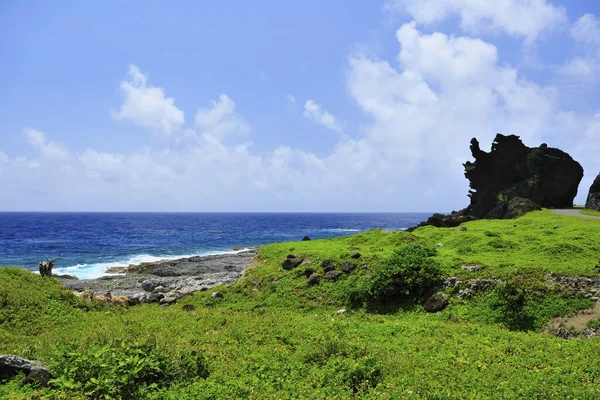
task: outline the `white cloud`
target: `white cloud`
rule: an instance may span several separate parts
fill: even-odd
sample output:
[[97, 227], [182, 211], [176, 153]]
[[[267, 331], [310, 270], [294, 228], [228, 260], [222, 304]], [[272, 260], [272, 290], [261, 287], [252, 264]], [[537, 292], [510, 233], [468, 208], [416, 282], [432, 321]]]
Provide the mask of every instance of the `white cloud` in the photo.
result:
[[296, 102], [296, 97], [289, 93], [287, 95], [286, 93], [286, 98], [289, 103], [291, 104], [295, 104]]
[[444, 20], [456, 14], [460, 19], [460, 24], [462, 29], [469, 33], [476, 34], [492, 30], [499, 30], [514, 36], [525, 38], [526, 42], [533, 43], [542, 33], [568, 21], [564, 8], [555, 6], [545, 0], [493, 0], [488, 1], [474, 0], [392, 0], [387, 3], [387, 8], [407, 13], [419, 24], [433, 24]]
[[57, 161], [64, 161], [70, 157], [68, 150], [62, 145], [52, 141], [48, 141], [45, 133], [35, 129], [26, 128], [23, 129], [23, 133], [27, 139], [28, 143], [35, 149], [45, 158]]
[[165, 97], [164, 89], [147, 84], [147, 77], [141, 73], [138, 67], [130, 64], [127, 79], [121, 82], [120, 86], [121, 90], [125, 97], [124, 101], [119, 111], [110, 113], [114, 118], [120, 120], [126, 120], [150, 129], [169, 135], [178, 130], [184, 125], [184, 113], [174, 105], [174, 99], [171, 97]]
[[313, 100], [307, 100], [305, 104], [304, 109], [303, 116], [310, 120], [314, 123], [321, 125], [328, 129], [338, 132], [342, 132], [342, 128], [340, 124], [333, 115], [326, 111], [322, 109], [321, 105], [320, 105]]
[[210, 107], [206, 108], [200, 108], [195, 115], [195, 119], [196, 125], [202, 135], [219, 141], [231, 136], [246, 135], [250, 130], [250, 126], [240, 115], [235, 112], [235, 102], [229, 98], [226, 94], [221, 94], [218, 101], [212, 101]]
[[586, 44], [593, 45], [600, 45], [600, 20], [593, 14], [588, 13], [579, 18], [574, 24], [571, 29], [571, 33], [574, 38], [579, 42]]

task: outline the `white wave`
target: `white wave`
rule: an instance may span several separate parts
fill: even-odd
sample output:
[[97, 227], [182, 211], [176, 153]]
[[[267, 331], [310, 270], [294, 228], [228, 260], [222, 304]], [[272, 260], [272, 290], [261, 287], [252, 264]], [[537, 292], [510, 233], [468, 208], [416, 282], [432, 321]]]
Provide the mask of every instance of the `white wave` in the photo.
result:
[[325, 229], [320, 229], [320, 231], [333, 232], [358, 232], [362, 231], [360, 229], [344, 228], [323, 228]]
[[105, 272], [110, 268], [121, 266], [127, 266], [131, 264], [137, 264], [160, 261], [172, 260], [197, 256], [201, 256], [221, 254], [234, 254], [248, 249], [243, 249], [235, 251], [209, 251], [200, 253], [190, 254], [173, 255], [155, 256], [147, 254], [134, 255], [120, 260], [98, 263], [86, 263], [60, 268], [54, 268], [53, 273], [59, 275], [65, 274], [75, 276], [80, 279], [93, 279], [108, 275], [120, 275], [118, 274], [109, 274]]

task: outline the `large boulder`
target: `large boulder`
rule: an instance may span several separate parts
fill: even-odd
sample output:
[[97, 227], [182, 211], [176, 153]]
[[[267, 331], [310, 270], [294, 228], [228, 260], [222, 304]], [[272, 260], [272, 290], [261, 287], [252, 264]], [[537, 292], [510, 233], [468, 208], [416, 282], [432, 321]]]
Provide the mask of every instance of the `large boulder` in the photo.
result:
[[[435, 214], [418, 226], [455, 227], [474, 219], [491, 219], [514, 218], [541, 207], [554, 208], [572, 207], [583, 173], [581, 165], [566, 153], [558, 149], [549, 147], [545, 144], [532, 148], [525, 146], [518, 136], [497, 134], [495, 138], [490, 152], [481, 151], [478, 140], [473, 137], [470, 147], [474, 162], [464, 163], [465, 176], [470, 182], [470, 205], [459, 211], [454, 211], [449, 215]], [[600, 182], [598, 182], [598, 193], [600, 190]], [[600, 204], [600, 192], [597, 199]], [[411, 227], [410, 232], [418, 227]]]
[[586, 201], [585, 208], [600, 211], [600, 173], [595, 179], [593, 183], [590, 188], [588, 196]]
[[26, 374], [22, 384], [36, 383], [43, 387], [47, 387], [49, 380], [53, 377], [49, 370], [39, 362], [25, 359], [21, 357], [13, 355], [0, 355], [0, 381], [11, 379], [20, 372]]
[[583, 173], [583, 167], [566, 153], [558, 149], [549, 147], [545, 143], [533, 149], [525, 146], [518, 136], [497, 134], [489, 153], [481, 150], [478, 141], [473, 137], [470, 148], [475, 161], [465, 163], [465, 177], [471, 182], [469, 213], [476, 218], [486, 218], [490, 212], [518, 197], [528, 199], [541, 207], [556, 208], [572, 207]]
[[442, 293], [436, 293], [427, 299], [424, 305], [424, 310], [430, 313], [434, 313], [438, 312], [442, 310], [447, 306], [449, 302], [449, 298], [446, 294]]
[[286, 258], [282, 264], [283, 269], [285, 270], [289, 270], [293, 269], [297, 267], [301, 264], [304, 259], [304, 258], [293, 254], [289, 254]]

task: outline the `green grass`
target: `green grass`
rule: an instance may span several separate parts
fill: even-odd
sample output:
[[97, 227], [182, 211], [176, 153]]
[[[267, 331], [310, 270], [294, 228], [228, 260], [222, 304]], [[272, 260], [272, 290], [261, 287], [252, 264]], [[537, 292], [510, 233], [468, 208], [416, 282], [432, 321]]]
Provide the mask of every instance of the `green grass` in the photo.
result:
[[584, 209], [580, 211], [582, 214], [594, 216], [600, 216], [600, 211], [593, 210], [589, 209]]
[[[0, 385], [0, 398], [6, 399], [98, 397], [97, 393], [122, 393], [116, 382], [142, 379], [131, 363], [132, 357], [146, 365], [161, 363], [172, 372], [189, 364], [188, 354], [198, 354], [207, 373], [179, 372], [154, 384], [141, 382], [133, 397], [155, 399], [251, 398], [366, 399], [538, 398], [595, 399], [600, 395], [600, 340], [563, 339], [541, 332], [547, 319], [591, 306], [591, 302], [574, 294], [551, 291], [544, 283], [545, 272], [594, 276], [600, 250], [600, 221], [560, 216], [541, 210], [515, 220], [476, 221], [465, 224], [467, 230], [424, 227], [412, 233], [375, 230], [344, 238], [273, 244], [259, 249], [258, 265], [248, 270], [243, 279], [233, 285], [215, 288], [225, 294], [223, 299], [212, 298], [209, 291], [188, 297], [173, 306], [143, 305], [124, 310], [81, 302], [54, 281], [17, 269], [0, 267], [0, 352], [41, 360], [60, 373], [63, 385], [52, 389], [21, 388], [16, 380]], [[450, 292], [450, 305], [437, 315], [424, 313], [419, 297], [376, 312], [367, 307], [348, 308], [348, 294], [371, 282], [374, 273], [391, 258], [397, 248], [417, 243], [437, 249], [434, 259], [445, 276], [456, 275], [460, 278], [499, 276], [523, 289], [527, 299], [521, 311], [532, 320], [528, 333], [505, 329], [501, 293], [493, 291], [462, 300]], [[321, 281], [319, 285], [307, 286], [304, 270], [309, 267], [322, 274], [321, 261], [333, 260], [338, 270], [344, 261], [354, 260], [359, 267], [336, 282]], [[69, 365], [94, 365], [112, 379], [97, 385], [67, 387]], [[289, 253], [305, 257], [306, 264], [286, 272], [280, 265]], [[486, 267], [478, 272], [464, 272], [459, 266], [479, 264]], [[182, 311], [183, 304], [195, 305], [195, 312]], [[335, 315], [340, 307], [349, 310], [343, 315]], [[356, 261], [350, 256], [358, 251], [362, 256]], [[113, 365], [125, 359], [123, 367]], [[148, 349], [139, 355], [135, 349]]]

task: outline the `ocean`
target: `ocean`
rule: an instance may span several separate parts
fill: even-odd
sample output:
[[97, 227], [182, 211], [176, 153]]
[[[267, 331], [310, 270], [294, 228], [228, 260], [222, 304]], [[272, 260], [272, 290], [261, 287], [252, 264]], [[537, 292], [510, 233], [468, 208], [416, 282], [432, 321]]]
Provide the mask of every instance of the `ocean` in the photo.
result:
[[39, 262], [47, 257], [56, 259], [54, 273], [74, 275], [82, 279], [96, 278], [103, 275], [106, 269], [115, 266], [192, 256], [232, 252], [234, 247], [246, 248], [276, 242], [300, 240], [306, 235], [313, 239], [340, 237], [376, 228], [392, 230], [402, 230], [415, 225], [429, 217], [430, 213], [166, 213], [38, 213], [2, 212], [0, 216], [0, 266], [18, 266], [37, 271]]

